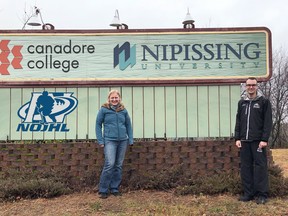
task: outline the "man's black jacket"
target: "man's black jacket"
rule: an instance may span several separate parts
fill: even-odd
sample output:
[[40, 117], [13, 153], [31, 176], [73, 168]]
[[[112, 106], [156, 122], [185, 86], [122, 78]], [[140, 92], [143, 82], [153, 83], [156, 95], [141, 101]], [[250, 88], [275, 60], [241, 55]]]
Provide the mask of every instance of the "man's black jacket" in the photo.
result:
[[235, 136], [235, 140], [250, 141], [254, 141], [258, 140], [267, 142], [269, 138], [272, 127], [272, 114], [271, 105], [270, 101], [262, 96], [257, 96], [255, 99], [251, 100], [247, 97], [242, 99], [238, 102], [238, 108], [236, 117]]

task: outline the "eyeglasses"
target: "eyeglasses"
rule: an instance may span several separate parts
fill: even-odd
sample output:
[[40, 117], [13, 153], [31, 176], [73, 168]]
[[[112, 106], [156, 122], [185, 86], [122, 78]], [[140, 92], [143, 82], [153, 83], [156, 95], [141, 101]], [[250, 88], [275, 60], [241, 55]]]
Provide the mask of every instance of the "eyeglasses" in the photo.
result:
[[257, 84], [246, 84], [246, 87], [253, 87], [257, 86]]

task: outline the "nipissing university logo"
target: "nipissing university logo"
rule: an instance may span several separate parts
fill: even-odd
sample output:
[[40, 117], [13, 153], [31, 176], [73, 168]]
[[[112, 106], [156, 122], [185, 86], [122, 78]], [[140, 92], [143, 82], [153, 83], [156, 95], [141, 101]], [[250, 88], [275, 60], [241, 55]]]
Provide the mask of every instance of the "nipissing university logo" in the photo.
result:
[[[21, 55], [21, 50], [23, 46], [17, 45], [13, 46], [11, 50], [10, 49], [8, 46], [10, 41], [11, 40], [0, 40], [0, 74], [3, 75], [10, 75], [8, 68], [10, 65], [10, 64], [12, 65], [14, 69], [22, 69], [21, 62], [23, 58], [22, 53]], [[12, 59], [11, 63], [9, 59], [9, 57], [11, 51], [13, 56]]]
[[130, 64], [132, 68], [136, 63], [136, 45], [133, 45], [130, 49], [130, 44], [129, 42], [125, 42], [122, 46], [119, 47], [119, 43], [114, 49], [114, 68], [118, 65], [119, 65], [119, 69], [123, 71], [124, 70], [125, 70]]
[[50, 131], [65, 132], [69, 131], [66, 124], [64, 122], [66, 116], [70, 113], [76, 108], [78, 104], [78, 100], [73, 96], [71, 92], [50, 92], [45, 91], [41, 92], [32, 92], [31, 100], [22, 106], [18, 111], [18, 115], [23, 121], [17, 126], [17, 131]]

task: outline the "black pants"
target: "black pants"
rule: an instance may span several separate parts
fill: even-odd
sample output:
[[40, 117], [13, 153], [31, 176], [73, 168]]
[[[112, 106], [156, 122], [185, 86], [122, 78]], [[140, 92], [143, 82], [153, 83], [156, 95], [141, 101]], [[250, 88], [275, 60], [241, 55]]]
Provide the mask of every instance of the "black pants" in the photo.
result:
[[246, 196], [254, 197], [255, 196], [261, 196], [268, 197], [268, 176], [267, 159], [267, 155], [266, 148], [262, 148], [262, 152], [256, 152], [259, 145], [259, 141], [255, 141], [249, 142], [241, 141], [242, 146], [240, 150], [241, 168], [241, 178], [245, 197]]

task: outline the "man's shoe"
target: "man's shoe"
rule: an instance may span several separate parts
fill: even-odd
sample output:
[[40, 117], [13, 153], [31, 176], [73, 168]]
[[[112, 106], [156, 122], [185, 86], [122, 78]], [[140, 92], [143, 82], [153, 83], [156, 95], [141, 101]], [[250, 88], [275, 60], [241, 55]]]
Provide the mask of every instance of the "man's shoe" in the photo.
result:
[[122, 193], [118, 192], [112, 192], [111, 194], [115, 196], [122, 196]]
[[250, 196], [241, 196], [239, 199], [239, 201], [246, 202], [253, 200], [254, 198]]
[[102, 199], [104, 199], [108, 198], [108, 194], [106, 193], [99, 193], [100, 196], [98, 196]]
[[257, 204], [265, 204], [267, 202], [267, 198], [262, 196], [259, 196], [256, 201]]

